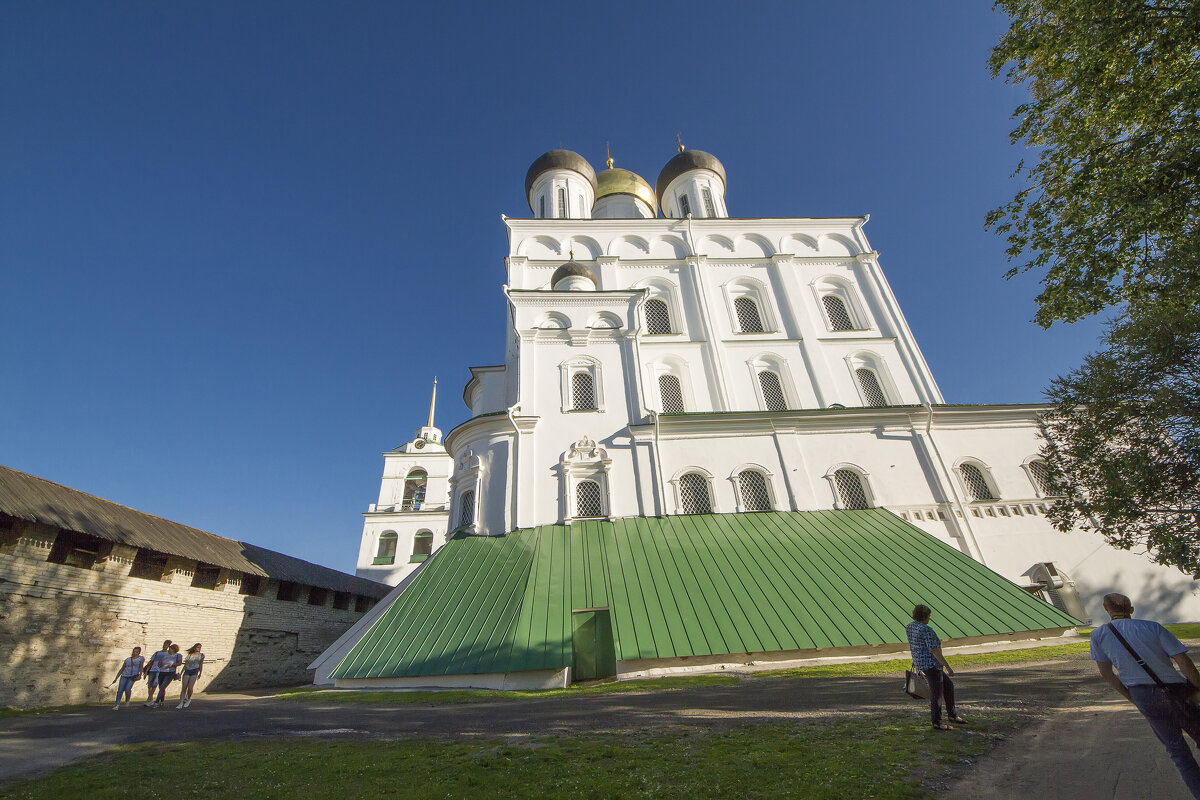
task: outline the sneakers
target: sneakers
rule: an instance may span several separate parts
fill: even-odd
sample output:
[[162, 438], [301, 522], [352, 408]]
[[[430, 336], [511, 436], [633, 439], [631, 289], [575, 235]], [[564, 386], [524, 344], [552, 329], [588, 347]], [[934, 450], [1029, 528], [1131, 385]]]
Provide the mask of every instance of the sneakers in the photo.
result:
[[185, 701], [184, 702], [183, 707], [186, 708], [190, 707], [191, 698], [190, 697]]
[[120, 708], [120, 704], [118, 703], [112, 707], [112, 710], [119, 710]]
[[182, 701], [175, 707], [178, 709], [182, 709], [186, 707], [184, 702]]
[[152, 701], [148, 701], [143, 704], [146, 708], [151, 708], [155, 706], [155, 703]]

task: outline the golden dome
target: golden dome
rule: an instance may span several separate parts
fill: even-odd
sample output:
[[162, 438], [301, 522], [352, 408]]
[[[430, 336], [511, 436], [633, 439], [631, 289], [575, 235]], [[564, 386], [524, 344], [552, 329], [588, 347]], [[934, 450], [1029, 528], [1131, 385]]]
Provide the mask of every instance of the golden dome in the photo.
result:
[[597, 188], [595, 197], [597, 202], [601, 197], [618, 194], [629, 194], [645, 202], [653, 214], [657, 215], [657, 200], [654, 191], [647, 181], [630, 171], [610, 166], [597, 175]]

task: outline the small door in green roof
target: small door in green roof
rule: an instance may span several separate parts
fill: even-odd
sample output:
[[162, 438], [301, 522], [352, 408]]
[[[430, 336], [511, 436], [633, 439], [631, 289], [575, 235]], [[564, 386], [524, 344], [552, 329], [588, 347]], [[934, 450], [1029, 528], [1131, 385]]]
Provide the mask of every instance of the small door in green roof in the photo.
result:
[[616, 676], [616, 655], [609, 607], [573, 610], [572, 614], [573, 628], [573, 658], [572, 673], [575, 681], [584, 681], [612, 677]]

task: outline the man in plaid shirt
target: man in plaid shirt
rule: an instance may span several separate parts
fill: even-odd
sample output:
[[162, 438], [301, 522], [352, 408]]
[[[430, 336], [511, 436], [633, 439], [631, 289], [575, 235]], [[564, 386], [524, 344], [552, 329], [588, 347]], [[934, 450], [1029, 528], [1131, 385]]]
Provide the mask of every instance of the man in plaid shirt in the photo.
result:
[[931, 718], [933, 729], [941, 731], [952, 730], [952, 726], [941, 720], [941, 703], [944, 697], [948, 721], [964, 725], [966, 721], [955, 712], [954, 686], [951, 677], [955, 673], [942, 654], [940, 640], [928, 623], [932, 612], [926, 605], [917, 605], [912, 612], [913, 620], [905, 627], [915, 670], [924, 673], [930, 687]]

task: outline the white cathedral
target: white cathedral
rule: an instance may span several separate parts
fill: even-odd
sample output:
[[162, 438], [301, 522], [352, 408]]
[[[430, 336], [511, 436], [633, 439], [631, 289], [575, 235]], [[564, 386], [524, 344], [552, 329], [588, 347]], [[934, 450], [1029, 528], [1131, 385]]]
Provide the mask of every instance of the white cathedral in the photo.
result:
[[731, 218], [726, 203], [726, 171], [711, 154], [682, 148], [662, 169], [654, 186], [612, 162], [600, 173], [574, 151], [550, 150], [531, 164], [524, 182], [532, 218], [504, 218], [509, 242], [503, 291], [508, 312], [503, 364], [473, 367], [463, 395], [472, 417], [443, 436], [430, 416], [412, 441], [386, 454], [379, 500], [366, 511], [356, 574], [406, 586], [434, 558], [450, 534], [502, 535], [511, 531], [584, 520], [776, 511], [883, 508], [1079, 619], [1103, 620], [1098, 597], [1113, 590], [1133, 596], [1141, 613], [1166, 621], [1200, 619], [1195, 581], [1140, 554], [1111, 549], [1097, 533], [1056, 531], [1048, 521], [1037, 421], [1042, 405], [947, 405], [863, 230], [869, 217]]

